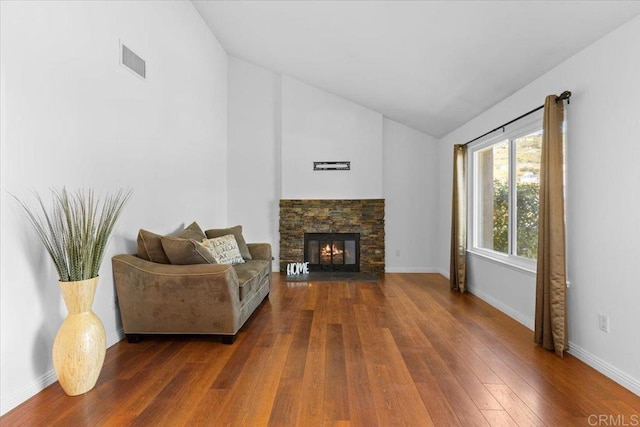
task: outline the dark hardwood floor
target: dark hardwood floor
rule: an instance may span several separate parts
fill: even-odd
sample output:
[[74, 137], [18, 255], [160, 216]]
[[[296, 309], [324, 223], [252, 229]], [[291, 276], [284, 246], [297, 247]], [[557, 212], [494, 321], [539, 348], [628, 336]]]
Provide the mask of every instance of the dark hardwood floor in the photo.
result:
[[335, 425], [380, 426], [403, 425], [425, 426], [640, 425], [640, 397], [618, 385], [570, 355], [560, 358], [533, 345], [532, 332], [472, 295], [449, 292], [447, 280], [436, 274], [386, 274], [379, 283], [330, 282], [312, 283], [286, 283], [275, 274], [272, 293], [242, 329], [234, 345], [224, 345], [217, 339], [206, 337], [150, 337], [135, 345], [122, 341], [109, 349], [96, 389], [77, 397], [67, 397], [57, 382], [0, 419], [1, 426], [127, 426], [299, 425], [306, 426]]

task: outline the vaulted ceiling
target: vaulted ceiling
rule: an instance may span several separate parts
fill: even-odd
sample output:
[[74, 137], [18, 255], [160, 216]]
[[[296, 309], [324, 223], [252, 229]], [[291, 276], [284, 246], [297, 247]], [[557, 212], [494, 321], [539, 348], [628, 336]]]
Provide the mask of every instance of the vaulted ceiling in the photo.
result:
[[611, 31], [640, 14], [640, 1], [212, 1], [192, 0], [196, 7], [222, 45], [229, 54], [279, 73], [285, 74], [376, 111], [394, 120], [437, 137], [445, 135], [507, 97]]

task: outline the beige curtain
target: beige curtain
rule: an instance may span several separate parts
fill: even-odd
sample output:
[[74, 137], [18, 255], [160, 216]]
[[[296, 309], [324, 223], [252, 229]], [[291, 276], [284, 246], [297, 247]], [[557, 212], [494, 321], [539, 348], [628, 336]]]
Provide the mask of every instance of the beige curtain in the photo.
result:
[[564, 103], [553, 94], [545, 99], [542, 145], [539, 199], [539, 217], [536, 294], [535, 342], [547, 350], [554, 350], [560, 357], [568, 348], [566, 310], [566, 273], [565, 250], [564, 193], [563, 164], [563, 145], [562, 126], [564, 115]]
[[466, 288], [466, 222], [467, 218], [466, 205], [466, 155], [467, 151], [465, 145], [454, 145], [453, 168], [452, 216], [451, 225], [451, 246], [450, 269], [450, 283], [451, 289], [464, 292]]

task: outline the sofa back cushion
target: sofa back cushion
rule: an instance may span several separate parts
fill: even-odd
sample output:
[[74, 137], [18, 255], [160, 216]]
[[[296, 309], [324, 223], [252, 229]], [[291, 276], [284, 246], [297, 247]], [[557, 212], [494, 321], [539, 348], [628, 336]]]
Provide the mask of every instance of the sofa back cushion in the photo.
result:
[[175, 237], [186, 239], [192, 239], [200, 242], [208, 236], [204, 233], [199, 225], [195, 221], [187, 227], [181, 232], [174, 236]]

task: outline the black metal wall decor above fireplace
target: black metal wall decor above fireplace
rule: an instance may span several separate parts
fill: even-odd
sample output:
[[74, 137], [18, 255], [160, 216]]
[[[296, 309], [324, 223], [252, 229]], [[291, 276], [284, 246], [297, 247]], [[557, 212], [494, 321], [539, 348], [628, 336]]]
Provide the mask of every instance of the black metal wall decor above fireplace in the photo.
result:
[[350, 161], [332, 161], [330, 162], [313, 162], [314, 166], [313, 171], [330, 171], [341, 170], [350, 171]]
[[337, 271], [360, 272], [360, 233], [304, 233], [304, 258], [305, 262], [309, 262], [309, 271]]

